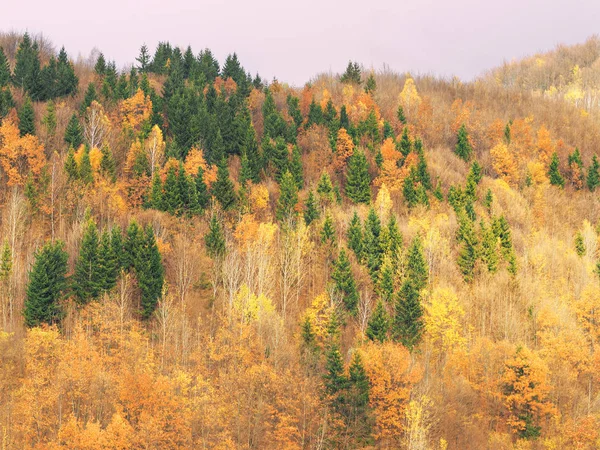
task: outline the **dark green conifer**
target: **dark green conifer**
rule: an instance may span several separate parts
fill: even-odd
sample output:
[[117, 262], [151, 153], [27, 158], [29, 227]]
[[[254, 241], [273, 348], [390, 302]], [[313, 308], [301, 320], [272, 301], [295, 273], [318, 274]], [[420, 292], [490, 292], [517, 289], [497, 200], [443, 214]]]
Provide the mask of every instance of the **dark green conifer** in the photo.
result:
[[236, 196], [233, 184], [229, 176], [229, 171], [226, 158], [224, 156], [218, 164], [216, 181], [212, 184], [212, 194], [220, 204], [223, 210], [228, 210], [233, 208], [236, 203]]
[[423, 310], [420, 300], [419, 290], [414, 285], [413, 281], [409, 278], [403, 284], [397, 298], [395, 308], [395, 314], [393, 324], [393, 332], [395, 339], [402, 343], [405, 347], [411, 351], [417, 346], [421, 339], [423, 329], [424, 325], [422, 320]]
[[345, 249], [342, 249], [337, 260], [334, 263], [334, 269], [332, 273], [332, 278], [335, 283], [335, 290], [341, 297], [346, 310], [353, 314], [356, 314], [359, 299], [353, 274], [351, 269], [351, 265], [346, 253]]
[[102, 288], [102, 281], [100, 277], [99, 252], [99, 238], [96, 224], [91, 220], [89, 220], [84, 232], [78, 258], [75, 265], [75, 273], [73, 277], [73, 289], [78, 303], [85, 304], [99, 296]]
[[67, 126], [64, 139], [66, 143], [75, 149], [79, 148], [83, 142], [83, 130], [81, 125], [78, 119], [76, 114], [74, 113], [71, 118]]
[[349, 159], [346, 174], [346, 180], [345, 191], [347, 196], [356, 203], [369, 203], [371, 199], [371, 194], [370, 187], [371, 179], [368, 170], [368, 164], [364, 152], [356, 149]]
[[406, 273], [408, 278], [411, 282], [413, 287], [419, 292], [427, 285], [429, 269], [423, 254], [422, 242], [419, 236], [416, 236], [413, 240], [408, 250]]
[[335, 229], [332, 218], [328, 213], [325, 218], [321, 232], [321, 242], [324, 243], [328, 242], [334, 244], [336, 240]]
[[549, 166], [548, 175], [551, 185], [558, 186], [562, 188], [564, 187], [564, 179], [560, 172], [559, 167], [559, 161], [558, 156], [556, 152], [554, 152]]
[[367, 329], [365, 335], [371, 340], [376, 342], [383, 343], [387, 339], [387, 335], [390, 325], [390, 321], [389, 316], [384, 306], [383, 302], [379, 300], [368, 322]]
[[206, 249], [208, 254], [212, 259], [216, 259], [220, 258], [225, 254], [226, 246], [224, 232], [221, 224], [215, 214], [211, 218], [209, 226], [209, 231], [204, 237]]
[[348, 246], [354, 253], [356, 257], [357, 261], [361, 262], [363, 258], [363, 240], [362, 225], [359, 216], [355, 210], [348, 229], [347, 236]]
[[80, 164], [79, 169], [79, 177], [85, 184], [89, 184], [94, 183], [93, 172], [90, 159], [89, 148], [86, 146], [83, 153]]
[[592, 156], [592, 162], [588, 170], [586, 182], [588, 189], [593, 193], [599, 185], [600, 187], [600, 174], [599, 170], [600, 168], [600, 164], [596, 155]]
[[30, 98], [26, 96], [25, 102], [19, 110], [18, 114], [19, 122], [19, 130], [21, 136], [30, 135], [35, 135], [35, 117], [32, 103]]
[[462, 160], [466, 161], [470, 160], [473, 150], [473, 149], [469, 140], [468, 133], [464, 124], [458, 129], [457, 139], [457, 143], [455, 147], [455, 152]]
[[305, 224], [308, 226], [314, 221], [319, 219], [320, 214], [315, 196], [312, 190], [309, 192], [304, 211], [304, 216]]
[[11, 79], [11, 74], [9, 62], [6, 56], [2, 47], [0, 47], [0, 88], [8, 86]]
[[277, 220], [282, 221], [287, 221], [296, 215], [295, 207], [298, 202], [298, 189], [294, 177], [288, 169], [281, 178], [280, 187], [280, 195], [278, 199], [276, 213]]

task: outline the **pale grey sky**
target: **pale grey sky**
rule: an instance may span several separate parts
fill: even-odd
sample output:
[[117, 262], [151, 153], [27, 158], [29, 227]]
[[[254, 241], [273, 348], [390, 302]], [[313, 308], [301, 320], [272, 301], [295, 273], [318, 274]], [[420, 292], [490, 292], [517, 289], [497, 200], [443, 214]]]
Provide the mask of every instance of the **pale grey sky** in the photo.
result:
[[559, 43], [571, 44], [581, 42], [591, 35], [600, 32], [600, 0], [404, 0], [356, 1], [305, 0], [294, 2], [271, 0], [145, 0], [104, 0], [97, 2], [75, 0], [9, 1], [0, 6], [0, 30], [28, 30], [33, 33], [43, 32], [58, 48], [63, 44], [72, 57], [85, 56], [96, 46], [120, 66], [133, 62], [142, 43], [146, 43], [153, 52], [157, 42], [164, 39], [183, 47], [191, 44], [195, 53], [208, 46], [222, 63], [228, 53], [236, 51], [245, 68], [268, 79], [276, 78], [300, 86], [318, 73], [325, 71], [342, 72], [350, 58], [366, 66], [381, 69], [384, 63], [394, 70], [460, 77], [467, 80], [507, 60], [552, 48]]

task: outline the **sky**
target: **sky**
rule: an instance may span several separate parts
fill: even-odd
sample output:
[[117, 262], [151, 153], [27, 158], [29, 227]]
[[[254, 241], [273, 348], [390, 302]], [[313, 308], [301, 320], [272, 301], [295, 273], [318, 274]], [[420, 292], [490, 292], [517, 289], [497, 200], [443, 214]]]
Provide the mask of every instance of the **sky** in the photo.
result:
[[222, 63], [227, 55], [235, 51], [245, 69], [270, 81], [273, 77], [299, 87], [321, 72], [342, 73], [350, 59], [380, 71], [385, 66], [395, 71], [471, 79], [504, 62], [553, 48], [558, 44], [575, 44], [600, 31], [600, 1], [596, 0], [365, 0], [306, 0], [292, 2], [283, 0], [104, 0], [97, 2], [74, 0], [31, 0], [24, 2], [6, 0], [0, 9], [0, 31], [26, 31], [44, 34], [58, 48], [64, 45], [71, 58], [88, 57], [95, 46], [120, 67], [132, 64], [144, 42], [153, 51], [159, 41], [167, 41], [185, 48], [189, 44], [196, 53], [208, 46]]

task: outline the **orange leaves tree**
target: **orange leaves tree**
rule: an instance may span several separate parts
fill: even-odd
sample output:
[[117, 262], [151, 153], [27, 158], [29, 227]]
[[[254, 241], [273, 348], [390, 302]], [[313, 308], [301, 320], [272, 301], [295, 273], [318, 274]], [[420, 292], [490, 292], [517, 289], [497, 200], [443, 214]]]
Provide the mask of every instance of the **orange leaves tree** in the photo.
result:
[[495, 171], [498, 175], [501, 178], [506, 182], [511, 185], [518, 183], [519, 179], [518, 167], [513, 153], [509, 147], [504, 143], [500, 142], [493, 147], [490, 151], [492, 159], [492, 165]]
[[338, 172], [343, 172], [346, 165], [348, 159], [353, 153], [354, 149], [354, 145], [351, 138], [347, 132], [344, 128], [339, 128], [337, 135], [336, 146], [336, 150], [333, 163], [334, 169]]
[[142, 90], [138, 89], [135, 95], [128, 99], [123, 100], [120, 105], [120, 114], [123, 128], [134, 133], [138, 132], [142, 124], [149, 119], [152, 111], [152, 103], [149, 96], [146, 96]]
[[33, 175], [34, 180], [38, 180], [46, 163], [46, 159], [43, 146], [35, 136], [29, 135], [21, 137], [17, 126], [10, 119], [5, 119], [0, 127], [0, 166], [6, 177], [8, 186], [21, 185], [23, 186], [29, 174]]
[[519, 346], [513, 356], [505, 362], [504, 372], [501, 381], [501, 386], [504, 404], [508, 412], [507, 423], [521, 438], [534, 439], [540, 436], [541, 430], [540, 422], [544, 418], [556, 414], [556, 409], [548, 398], [551, 387], [548, 382], [548, 368], [541, 359], [526, 347]]

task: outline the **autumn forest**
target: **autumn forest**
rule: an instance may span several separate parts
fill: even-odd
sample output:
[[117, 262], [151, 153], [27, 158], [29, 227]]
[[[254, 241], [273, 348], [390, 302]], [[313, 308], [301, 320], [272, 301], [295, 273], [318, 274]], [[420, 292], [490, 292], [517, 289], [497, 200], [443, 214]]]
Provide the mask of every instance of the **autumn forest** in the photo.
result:
[[236, 52], [219, 61], [210, 49], [180, 48], [164, 40], [155, 49], [143, 45], [125, 69], [99, 51], [77, 59], [39, 34], [0, 32], [0, 449], [424, 449], [600, 449], [600, 188], [600, 38], [498, 66], [471, 82], [371, 69], [351, 60], [343, 73], [318, 73], [301, 88], [248, 73]]

